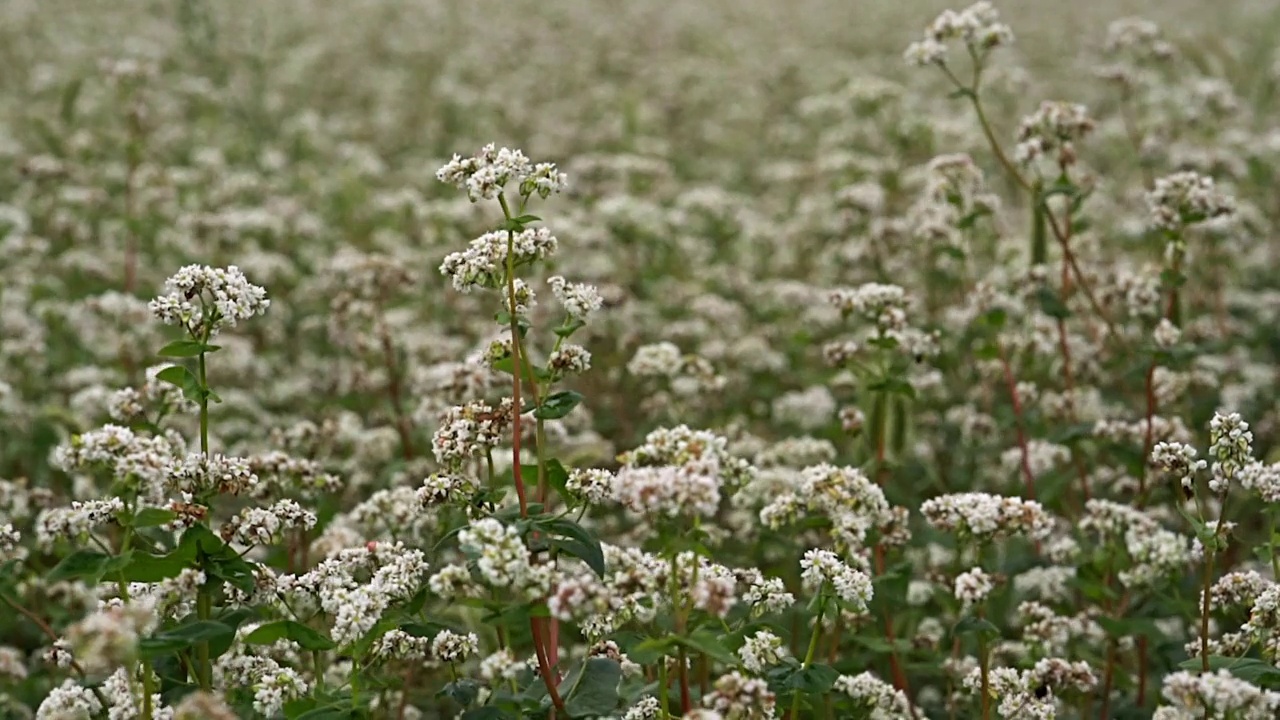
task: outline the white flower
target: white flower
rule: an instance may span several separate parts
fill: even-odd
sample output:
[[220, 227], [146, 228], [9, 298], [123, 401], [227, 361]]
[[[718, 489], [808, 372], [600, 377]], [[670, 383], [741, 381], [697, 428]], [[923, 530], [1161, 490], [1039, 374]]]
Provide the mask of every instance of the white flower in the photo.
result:
[[818, 549], [807, 550], [801, 562], [802, 579], [806, 586], [812, 590], [821, 592], [822, 587], [829, 584], [834, 590], [837, 597], [851, 609], [864, 613], [872, 597], [873, 589], [870, 577], [866, 573], [847, 566], [834, 552]]

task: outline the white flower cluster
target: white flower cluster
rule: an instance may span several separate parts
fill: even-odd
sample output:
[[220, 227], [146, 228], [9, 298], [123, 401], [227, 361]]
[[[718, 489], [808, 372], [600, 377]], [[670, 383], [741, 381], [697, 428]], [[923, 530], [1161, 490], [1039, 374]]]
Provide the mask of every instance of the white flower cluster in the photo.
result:
[[294, 500], [286, 499], [277, 502], [268, 508], [250, 507], [243, 510], [221, 527], [220, 533], [224, 541], [238, 543], [242, 545], [269, 544], [279, 541], [286, 530], [311, 529], [317, 524], [316, 514], [304, 509]]
[[795, 603], [795, 597], [786, 590], [785, 583], [779, 578], [765, 576], [758, 570], [752, 569], [745, 572], [747, 589], [742, 596], [743, 602], [752, 608], [752, 615], [756, 617], [761, 615], [783, 611]]
[[806, 552], [800, 563], [802, 570], [802, 580], [807, 588], [817, 592], [825, 585], [829, 584], [834, 590], [837, 597], [851, 610], [858, 612], [866, 612], [868, 603], [872, 600], [873, 589], [871, 579], [866, 573], [848, 566], [834, 552], [818, 549], [811, 549]]
[[599, 505], [615, 500], [614, 490], [615, 484], [614, 475], [607, 470], [594, 468], [583, 469], [579, 468], [570, 472], [565, 484], [568, 492], [591, 505]]
[[910, 300], [903, 288], [897, 285], [874, 283], [868, 283], [855, 288], [841, 288], [830, 291], [829, 302], [845, 315], [856, 314], [866, 321], [876, 326], [882, 334], [890, 330], [900, 330], [907, 326], [907, 311], [910, 306]]
[[509, 183], [516, 183], [520, 195], [527, 197], [536, 194], [545, 199], [551, 194], [561, 192], [567, 185], [567, 176], [552, 163], [533, 163], [519, 149], [497, 148], [493, 143], [485, 145], [475, 156], [465, 158], [455, 154], [452, 159], [436, 172], [437, 179], [466, 191], [472, 203], [482, 199], [496, 199]]
[[169, 486], [176, 491], [198, 496], [205, 493], [230, 494], [237, 495], [252, 489], [258, 482], [258, 476], [252, 472], [248, 459], [228, 456], [218, 453], [207, 455], [198, 452], [188, 454], [184, 459], [171, 461], [167, 468]]
[[103, 710], [102, 704], [90, 689], [82, 686], [72, 679], [65, 679], [61, 685], [51, 690], [41, 703], [36, 712], [36, 720], [62, 720], [66, 718], [93, 718]]
[[735, 671], [722, 676], [715, 681], [713, 691], [703, 698], [703, 705], [723, 717], [738, 720], [766, 720], [774, 717], [776, 695], [768, 689], [768, 684], [765, 680], [747, 677]]
[[1160, 442], [1153, 447], [1151, 455], [1151, 464], [1177, 478], [1184, 489], [1191, 490], [1194, 486], [1194, 481], [1196, 473], [1208, 467], [1206, 460], [1196, 458], [1198, 454], [1194, 447], [1188, 444], [1173, 442]]
[[1014, 152], [1015, 160], [1024, 165], [1029, 165], [1042, 157], [1055, 153], [1054, 161], [1063, 168], [1076, 163], [1075, 144], [1094, 130], [1095, 124], [1084, 105], [1057, 101], [1044, 101], [1036, 112], [1023, 118], [1020, 123], [1017, 134], [1017, 144]]
[[777, 664], [789, 653], [781, 638], [767, 630], [760, 630], [745, 638], [743, 646], [738, 650], [738, 655], [746, 669], [755, 674], [762, 674], [770, 667]]
[[946, 42], [955, 39], [961, 39], [973, 52], [982, 52], [1012, 43], [1013, 34], [1009, 26], [999, 21], [999, 15], [992, 3], [982, 0], [961, 11], [945, 10], [926, 28], [923, 40], [911, 43], [903, 55], [910, 65], [920, 66], [945, 63], [947, 54]]
[[150, 304], [151, 312], [164, 323], [182, 325], [195, 337], [214, 336], [224, 327], [233, 327], [240, 321], [265, 313], [270, 304], [265, 289], [249, 282], [237, 266], [230, 266], [224, 269], [198, 265], [189, 265], [182, 268], [166, 281], [166, 294], [153, 299]]
[[[403, 543], [388, 543], [382, 542], [338, 551], [302, 576], [285, 575], [278, 579], [279, 588], [296, 608], [309, 608], [317, 605], [332, 619], [331, 638], [340, 645], [346, 645], [359, 639], [373, 627], [392, 603], [407, 599], [418, 589], [427, 566], [423, 552], [405, 547]], [[367, 576], [367, 582], [360, 581]]]
[[680, 425], [673, 428], [659, 428], [647, 434], [643, 444], [621, 455], [618, 459], [627, 467], [637, 467], [675, 465], [689, 468], [702, 473], [719, 476], [724, 484], [736, 487], [743, 485], [755, 477], [756, 471], [745, 459], [736, 456], [730, 451], [728, 439], [711, 431], [690, 429], [687, 425]]
[[1259, 462], [1255, 462], [1241, 469], [1239, 476], [1240, 485], [1247, 489], [1256, 490], [1265, 502], [1272, 503], [1280, 502], [1280, 463], [1266, 464]]
[[520, 536], [518, 529], [513, 526], [504, 526], [498, 519], [484, 518], [474, 522], [458, 533], [459, 546], [476, 558], [476, 566], [480, 575], [487, 584], [496, 588], [510, 588], [516, 591], [525, 591], [533, 595], [546, 591], [550, 581], [550, 565], [534, 565], [530, 553]]
[[137, 599], [131, 603], [114, 602], [86, 616], [68, 628], [65, 634], [66, 646], [86, 672], [96, 674], [107, 674], [135, 659], [139, 639], [152, 631], [158, 623], [154, 603], [147, 600]]
[[121, 479], [133, 479], [138, 483], [140, 495], [153, 502], [162, 499], [168, 467], [181, 450], [180, 439], [175, 436], [145, 436], [119, 425], [108, 424], [99, 428], [73, 437], [70, 442], [58, 446], [52, 454], [51, 465], [68, 473], [101, 470]]
[[1157, 179], [1153, 189], [1145, 195], [1149, 213], [1149, 224], [1155, 229], [1177, 232], [1186, 227], [1214, 219], [1233, 217], [1236, 211], [1234, 199], [1218, 190], [1213, 178], [1191, 171], [1183, 171]]
[[1038, 502], [977, 492], [967, 492], [940, 496], [925, 501], [921, 507], [921, 512], [929, 523], [936, 528], [981, 540], [986, 540], [1013, 535], [1024, 535], [1042, 541], [1053, 531], [1054, 521]]
[[994, 579], [979, 567], [975, 567], [968, 571], [960, 574], [954, 579], [954, 597], [962, 603], [962, 611], [967, 612], [976, 605], [981, 605], [986, 599], [995, 586]]
[[470, 633], [464, 635], [445, 630], [437, 634], [431, 642], [431, 653], [434, 658], [442, 662], [453, 663], [460, 662], [477, 653], [479, 648], [479, 640], [476, 634]]
[[439, 427], [432, 436], [432, 447], [437, 461], [446, 467], [457, 470], [465, 460], [475, 457], [482, 457], [502, 440], [512, 421], [513, 406], [510, 398], [504, 398], [497, 408], [482, 401], [473, 401], [463, 405], [450, 408], [442, 419]]
[[37, 540], [42, 547], [50, 547], [59, 540], [70, 540], [83, 539], [92, 531], [102, 526], [115, 522], [117, 515], [124, 511], [124, 502], [118, 497], [101, 500], [74, 501], [67, 507], [44, 510], [37, 516], [35, 524]]
[[913, 716], [913, 709], [905, 693], [867, 671], [855, 676], [843, 675], [838, 678], [832, 688], [837, 692], [844, 693], [854, 700], [854, 704], [870, 711], [869, 720], [894, 720]]
[[614, 477], [613, 497], [627, 509], [639, 515], [654, 517], [700, 516], [711, 517], [718, 511], [721, 497], [718, 468], [701, 465], [688, 465], [684, 466], [662, 465], [664, 466], [622, 467]]
[[1280, 715], [1280, 692], [1266, 690], [1233, 676], [1225, 667], [1214, 673], [1198, 674], [1186, 671], [1178, 671], [1165, 676], [1162, 686], [1162, 695], [1166, 703], [1155, 711], [1152, 720], [1199, 720], [1203, 718], [1242, 720], [1272, 720]]
[[1214, 493], [1225, 494], [1229, 488], [1231, 482], [1238, 480], [1243, 469], [1254, 463], [1252, 442], [1253, 434], [1249, 429], [1249, 424], [1243, 420], [1239, 414], [1234, 412], [1226, 414], [1217, 412], [1210, 422], [1210, 444], [1208, 455], [1212, 458], [1210, 488]]
[[[1084, 693], [1092, 691], [1097, 686], [1097, 679], [1087, 663], [1082, 661], [1073, 663], [1059, 658], [1045, 658], [1038, 661], [1033, 668], [1025, 670], [1003, 667], [991, 670], [988, 682], [991, 694], [1000, 700], [997, 711], [1001, 717], [1028, 720], [1051, 720], [1057, 716], [1055, 694], [1065, 691]], [[979, 668], [974, 668], [965, 677], [963, 685], [972, 692], [981, 692], [982, 678]]]
[[859, 469], [850, 467], [839, 467], [824, 463], [803, 469], [796, 482], [794, 490], [781, 493], [760, 511], [760, 520], [767, 527], [776, 530], [814, 512], [820, 513], [829, 518], [842, 545], [852, 549], [861, 549], [871, 529], [883, 527], [895, 518], [882, 490]]
[[453, 287], [460, 292], [469, 292], [476, 287], [493, 289], [504, 288], [506, 284], [506, 266], [510, 242], [513, 266], [519, 267], [552, 256], [558, 247], [558, 240], [546, 227], [524, 229], [510, 237], [507, 231], [492, 231], [472, 240], [467, 249], [446, 255], [440, 267], [440, 273], [451, 279]]
[[553, 276], [547, 280], [556, 298], [561, 304], [570, 318], [583, 322], [587, 322], [592, 314], [598, 311], [603, 305], [603, 299], [596, 287], [585, 283], [570, 283], [560, 276]]

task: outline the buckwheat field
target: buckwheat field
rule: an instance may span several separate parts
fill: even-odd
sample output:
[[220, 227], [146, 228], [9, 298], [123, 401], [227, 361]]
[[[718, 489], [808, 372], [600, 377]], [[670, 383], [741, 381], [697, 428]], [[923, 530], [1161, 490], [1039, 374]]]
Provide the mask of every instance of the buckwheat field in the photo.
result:
[[809, 720], [1280, 719], [1280, 239], [1280, 7], [1270, 1], [980, 2], [947, 10], [941, 2], [476, 0], [13, 2], [0, 5], [0, 719], [58, 720], [411, 719]]

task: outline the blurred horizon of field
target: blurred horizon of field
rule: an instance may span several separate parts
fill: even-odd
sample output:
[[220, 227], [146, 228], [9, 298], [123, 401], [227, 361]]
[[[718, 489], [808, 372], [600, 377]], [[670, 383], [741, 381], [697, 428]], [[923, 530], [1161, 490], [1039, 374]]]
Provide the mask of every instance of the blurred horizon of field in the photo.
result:
[[[810, 94], [828, 91], [857, 76], [877, 76], [928, 82], [934, 72], [909, 76], [900, 52], [940, 10], [953, 5], [941, 0], [890, 2], [815, 0], [768, 2], [641, 0], [614, 7], [582, 0], [451, 3], [374, 0], [355, 2], [156, 0], [98, 4], [67, 0], [15, 0], [0, 6], [0, 105], [0, 139], [28, 134], [12, 127], [44, 99], [56, 110], [57, 87], [92, 74], [102, 59], [153, 58], [165, 72], [209, 78], [240, 119], [270, 129], [284, 117], [305, 108], [323, 116], [368, 114], [368, 122], [347, 123], [351, 138], [368, 142], [389, 158], [400, 152], [446, 154], [461, 150], [458, 140], [528, 143], [546, 154], [606, 148], [620, 124], [640, 125], [647, 136], [678, 138], [706, 117], [706, 105], [717, 105], [716, 122], [750, 121]], [[1191, 0], [1128, 0], [1064, 3], [1038, 0], [994, 3], [1018, 38], [1000, 60], [1066, 96], [1080, 83], [1096, 82], [1089, 71], [1111, 20], [1135, 15], [1153, 20], [1197, 62], [1229, 77], [1244, 98], [1265, 84], [1269, 106], [1276, 52], [1272, 39], [1280, 28], [1280, 3], [1262, 0], [1208, 3]], [[1029, 92], [1022, 113], [1041, 97]]]

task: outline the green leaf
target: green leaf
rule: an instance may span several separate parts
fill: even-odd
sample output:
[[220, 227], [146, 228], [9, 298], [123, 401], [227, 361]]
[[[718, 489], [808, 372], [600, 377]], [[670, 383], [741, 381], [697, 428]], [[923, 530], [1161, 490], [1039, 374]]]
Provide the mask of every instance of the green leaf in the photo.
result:
[[186, 366], [174, 365], [163, 369], [156, 374], [157, 379], [174, 385], [182, 390], [184, 397], [193, 402], [200, 402], [202, 398], [201, 386], [197, 377]]
[[583, 560], [597, 575], [603, 577], [606, 572], [603, 550], [600, 541], [589, 531], [574, 521], [564, 518], [551, 518], [536, 521], [534, 525], [541, 530], [553, 536], [549, 540], [549, 544]]
[[324, 706], [315, 708], [294, 716], [286, 716], [294, 720], [348, 720], [361, 717], [361, 714], [347, 703], [333, 703]]
[[969, 634], [977, 635], [981, 639], [988, 641], [999, 638], [1001, 634], [998, 628], [988, 620], [972, 616], [967, 616], [959, 621], [953, 629], [953, 635], [959, 636]]
[[479, 694], [480, 686], [478, 682], [468, 678], [452, 681], [443, 687], [436, 695], [449, 697], [464, 708], [474, 704]]
[[784, 687], [807, 694], [820, 695], [828, 692], [839, 677], [839, 672], [829, 665], [816, 664], [805, 667], [799, 668], [786, 679]]
[[1150, 618], [1113, 618], [1100, 616], [1093, 619], [1112, 637], [1117, 638], [1140, 636], [1145, 636], [1149, 638], [1161, 638], [1163, 634], [1154, 620]]
[[123, 568], [121, 574], [123, 579], [129, 582], [138, 582], [153, 583], [178, 576], [184, 569], [190, 566], [189, 562], [181, 557], [174, 557], [172, 553], [168, 555], [154, 555], [146, 553], [138, 552], [133, 554], [131, 562]]
[[292, 620], [281, 620], [264, 624], [254, 630], [244, 638], [244, 643], [260, 645], [268, 645], [282, 639], [287, 639], [296, 643], [306, 650], [317, 651], [329, 650], [335, 648], [336, 644], [330, 639], [312, 628]]
[[[1211, 655], [1208, 659], [1210, 669], [1214, 671], [1225, 669], [1239, 679], [1265, 687], [1274, 688], [1280, 685], [1280, 668], [1262, 660], [1251, 658], [1235, 658], [1223, 656]], [[1202, 668], [1202, 660], [1198, 658], [1191, 658], [1180, 663], [1179, 667], [1183, 669], [1198, 671]]]
[[461, 715], [461, 720], [518, 720], [518, 716], [500, 708], [491, 706], [485, 706], [468, 710]]
[[566, 485], [568, 477], [568, 471], [558, 459], [553, 458], [546, 461], [546, 465], [547, 479], [552, 488], [556, 490], [559, 495], [563, 497], [567, 495]]
[[565, 390], [553, 394], [544, 399], [543, 403], [533, 411], [533, 417], [546, 420], [562, 418], [569, 414], [584, 398], [581, 394], [570, 390]]
[[671, 650], [675, 644], [675, 639], [671, 635], [658, 638], [648, 638], [627, 649], [627, 654], [632, 661], [644, 665], [656, 663], [662, 658], [672, 654]]
[[59, 116], [62, 122], [69, 125], [74, 121], [76, 112], [76, 103], [83, 86], [83, 78], [73, 78], [64, 88], [60, 101]]
[[1041, 311], [1046, 315], [1058, 319], [1065, 319], [1071, 316], [1071, 312], [1056, 292], [1046, 286], [1041, 286], [1037, 292], [1037, 297]]
[[221, 347], [192, 340], [180, 340], [167, 343], [157, 354], [163, 357], [183, 358], [196, 357], [204, 353], [216, 352]]
[[556, 335], [562, 338], [567, 338], [586, 325], [584, 321], [578, 318], [574, 318], [567, 321], [562, 325], [552, 330]]
[[738, 658], [723, 642], [724, 634], [710, 631], [706, 628], [699, 628], [687, 636], [671, 637], [674, 642], [706, 655], [711, 658], [725, 664], [732, 665], [737, 664]]
[[139, 641], [139, 650], [146, 656], [150, 657], [191, 647], [201, 642], [211, 642], [234, 635], [235, 629], [225, 623], [209, 620], [197, 620], [177, 626], [169, 630]]
[[885, 378], [868, 385], [868, 390], [874, 392], [881, 392], [900, 395], [910, 399], [916, 399], [916, 392], [910, 382], [903, 378], [894, 376]]
[[600, 657], [590, 657], [567, 676], [561, 687], [568, 688], [565, 698], [565, 711], [571, 718], [594, 717], [613, 714], [617, 709], [619, 703], [618, 686], [622, 678], [622, 667], [616, 660]]
[[134, 517], [132, 523], [133, 528], [144, 528], [160, 526], [172, 521], [177, 517], [177, 513], [167, 509], [155, 507], [149, 507], [141, 509]]
[[73, 580], [79, 578], [101, 578], [113, 557], [100, 552], [89, 550], [78, 550], [65, 557], [50, 571], [45, 580], [50, 583], [55, 583], [61, 580]]

